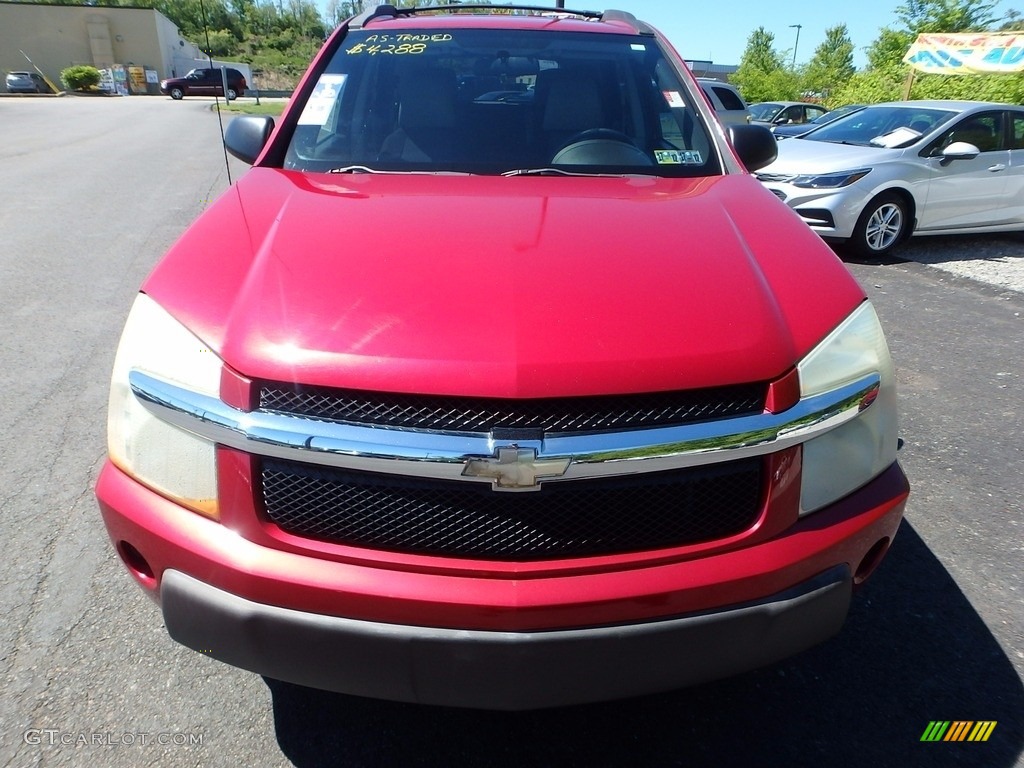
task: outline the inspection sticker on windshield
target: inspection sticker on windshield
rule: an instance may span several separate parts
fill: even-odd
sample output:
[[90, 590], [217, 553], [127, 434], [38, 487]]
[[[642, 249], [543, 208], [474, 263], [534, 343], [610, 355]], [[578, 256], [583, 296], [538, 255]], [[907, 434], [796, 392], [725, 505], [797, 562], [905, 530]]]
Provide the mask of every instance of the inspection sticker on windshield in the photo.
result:
[[699, 150], [654, 150], [655, 158], [658, 164], [678, 164], [687, 165], [696, 164], [698, 165], [703, 164], [702, 156]]
[[347, 75], [343, 74], [325, 74], [321, 75], [298, 120], [298, 125], [311, 125], [322, 126], [326, 124], [332, 109], [342, 91]]
[[685, 102], [678, 91], [663, 91], [663, 94], [669, 106], [673, 108], [680, 108], [685, 107]]

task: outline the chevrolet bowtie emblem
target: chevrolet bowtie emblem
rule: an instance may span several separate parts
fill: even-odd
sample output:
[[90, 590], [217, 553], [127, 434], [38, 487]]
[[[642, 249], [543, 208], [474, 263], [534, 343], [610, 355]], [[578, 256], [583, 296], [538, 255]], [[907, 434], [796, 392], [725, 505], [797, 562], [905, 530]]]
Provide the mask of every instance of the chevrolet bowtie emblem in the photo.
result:
[[539, 490], [541, 480], [562, 476], [567, 470], [571, 462], [571, 458], [538, 458], [536, 450], [510, 446], [498, 448], [492, 457], [469, 458], [461, 475], [469, 477], [488, 478], [492, 480], [492, 489], [499, 491], [528, 491]]

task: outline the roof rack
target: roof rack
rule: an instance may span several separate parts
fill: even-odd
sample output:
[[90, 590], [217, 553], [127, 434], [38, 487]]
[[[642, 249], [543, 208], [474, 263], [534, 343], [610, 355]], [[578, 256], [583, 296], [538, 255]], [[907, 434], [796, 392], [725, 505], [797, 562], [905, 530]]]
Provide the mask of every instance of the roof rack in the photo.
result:
[[349, 29], [359, 29], [363, 27], [372, 20], [383, 17], [394, 18], [398, 16], [399, 11], [395, 6], [384, 4], [380, 4], [355, 16], [349, 23]]
[[574, 17], [605, 22], [610, 21], [623, 22], [630, 25], [637, 32], [651, 34], [653, 30], [645, 23], [638, 21], [634, 15], [628, 12], [616, 10], [607, 10], [603, 12], [523, 5], [509, 4], [494, 5], [481, 3], [467, 4], [453, 5], [437, 5], [399, 8], [395, 6], [386, 4], [379, 5], [356, 16], [349, 24], [349, 29], [359, 29], [378, 19], [395, 19], [401, 17], [411, 17], [419, 13], [431, 13], [436, 12], [455, 13], [467, 11], [479, 11], [510, 10], [531, 12], [539, 14]]

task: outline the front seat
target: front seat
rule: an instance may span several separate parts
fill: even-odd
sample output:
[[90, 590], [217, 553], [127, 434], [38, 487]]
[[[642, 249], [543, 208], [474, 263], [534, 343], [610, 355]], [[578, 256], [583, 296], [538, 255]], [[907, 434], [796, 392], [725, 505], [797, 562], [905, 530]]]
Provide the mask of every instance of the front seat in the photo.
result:
[[536, 101], [541, 112], [540, 133], [545, 156], [549, 157], [560, 148], [572, 137], [586, 130], [612, 127], [608, 123], [603, 107], [598, 83], [583, 72], [550, 69], [539, 72], [536, 87]]
[[399, 107], [398, 128], [384, 140], [379, 155], [381, 160], [397, 160], [418, 163], [454, 160], [461, 145], [456, 110], [457, 84], [454, 71], [439, 69], [420, 69], [407, 71], [398, 83]]

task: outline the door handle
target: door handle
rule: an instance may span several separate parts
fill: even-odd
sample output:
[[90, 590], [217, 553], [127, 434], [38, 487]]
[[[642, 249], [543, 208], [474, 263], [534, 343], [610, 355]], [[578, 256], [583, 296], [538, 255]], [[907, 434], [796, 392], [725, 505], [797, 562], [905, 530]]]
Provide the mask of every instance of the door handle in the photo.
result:
[[993, 172], [997, 172], [1005, 170], [1007, 166], [1004, 164], [996, 164], [989, 167], [987, 171]]

